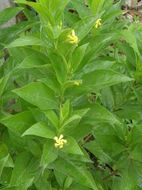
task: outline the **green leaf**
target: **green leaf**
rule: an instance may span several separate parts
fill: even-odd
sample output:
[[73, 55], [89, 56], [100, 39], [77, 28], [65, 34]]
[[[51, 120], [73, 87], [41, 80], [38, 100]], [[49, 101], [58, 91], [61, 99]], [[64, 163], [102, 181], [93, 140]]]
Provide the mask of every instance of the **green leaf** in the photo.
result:
[[64, 121], [64, 120], [68, 118], [70, 110], [70, 101], [68, 100], [63, 104], [64, 105], [60, 107], [60, 119], [61, 125]]
[[95, 14], [97, 14], [99, 12], [103, 5], [105, 1], [106, 0], [89, 0], [89, 4], [92, 12]]
[[21, 7], [11, 7], [7, 8], [0, 12], [0, 25], [1, 25], [7, 22], [12, 18], [18, 14], [19, 12], [23, 10], [23, 8]]
[[54, 170], [54, 174], [57, 181], [61, 188], [62, 187], [63, 189], [64, 182], [66, 178], [66, 175], [56, 170], [56, 167]]
[[[89, 16], [87, 15], [91, 14], [90, 8], [89, 10], [88, 8], [85, 4], [85, 1], [83, 0], [84, 1], [78, 0], [74, 1], [70, 1], [69, 7], [71, 3], [72, 7], [71, 8], [76, 10], [78, 13], [80, 18], [84, 19], [84, 17]], [[74, 16], [73, 13], [72, 16]], [[72, 20], [71, 18], [70, 20]]]
[[75, 139], [71, 137], [66, 137], [68, 138], [64, 138], [68, 141], [67, 142], [64, 146], [62, 150], [63, 151], [67, 153], [74, 154], [84, 155], [83, 154], [83, 153], [80, 148]]
[[47, 124], [43, 122], [39, 122], [37, 123], [32, 126], [27, 130], [24, 132], [22, 136], [31, 135], [33, 135], [46, 138], [53, 139], [55, 136], [55, 134], [53, 130], [47, 125], [45, 125]]
[[32, 125], [33, 125], [35, 121], [31, 112], [29, 111], [24, 111], [26, 112], [22, 112], [14, 115], [11, 115], [2, 119], [1, 121], [0, 119], [0, 123], [4, 124], [7, 128], [13, 132], [18, 135], [21, 136], [22, 133], [26, 130]]
[[73, 181], [71, 177], [68, 176], [65, 180], [64, 185], [64, 189], [68, 189], [71, 185]]
[[55, 100], [54, 95], [54, 94], [50, 88], [49, 88], [45, 85], [40, 82], [34, 82], [36, 83], [31, 83], [21, 88], [13, 90], [14, 94], [15, 93], [23, 99], [32, 104], [38, 107], [43, 110], [56, 109], [57, 107], [57, 100]]
[[[49, 176], [50, 172], [47, 168], [43, 171], [42, 172], [40, 176], [39, 176], [38, 180], [36, 180], [34, 184], [37, 190], [48, 190], [46, 189], [50, 190], [53, 190], [51, 186], [51, 181], [49, 180], [47, 180]], [[34, 190], [32, 187], [30, 190]]]
[[96, 18], [95, 16], [88, 16], [86, 17], [80, 21], [79, 21], [76, 23], [75, 23], [73, 27], [76, 33], [79, 38], [79, 42], [80, 41], [87, 35], [88, 35], [89, 31], [93, 28], [94, 24], [95, 24]]
[[68, 176], [67, 176], [60, 172], [55, 169], [54, 170], [54, 174], [58, 183], [60, 186], [61, 187], [64, 189], [69, 189], [67, 188], [71, 185], [72, 181], [72, 178]]
[[2, 190], [19, 190], [19, 187], [5, 187], [7, 188], [2, 188]]
[[55, 71], [58, 82], [61, 84], [65, 82], [66, 82], [67, 76], [67, 68], [65, 59], [63, 57], [56, 53], [50, 53], [49, 57], [51, 61], [53, 67]]
[[82, 116], [75, 114], [73, 115], [72, 115], [69, 119], [64, 122], [62, 126], [63, 128], [68, 125], [74, 122], [74, 121], [78, 121], [82, 118], [80, 117]]
[[98, 190], [96, 186], [95, 182], [92, 176], [91, 175], [84, 166], [79, 166], [72, 162], [73, 161], [66, 160], [60, 157], [54, 162], [54, 169], [55, 167], [57, 171], [59, 171], [64, 174], [71, 177], [76, 181], [81, 184], [85, 186], [93, 189], [94, 190]]
[[38, 166], [38, 161], [37, 161], [34, 159], [32, 157], [28, 152], [20, 153], [16, 160], [14, 170], [13, 170], [10, 182], [10, 186], [17, 186], [22, 190], [26, 190], [32, 185], [35, 175], [37, 175], [39, 171], [38, 170], [39, 164]]
[[65, 120], [62, 126], [63, 129], [64, 127], [69, 125], [73, 123], [74, 125], [78, 123], [79, 123], [79, 122], [89, 110], [87, 107], [86, 109], [82, 109], [74, 111], [72, 115], [67, 119]]
[[41, 17], [41, 21], [42, 19], [46, 25], [48, 22], [49, 21], [52, 25], [54, 24], [54, 20], [50, 12], [48, 11], [50, 10], [47, 11], [48, 8], [47, 7], [44, 2], [44, 5], [42, 1], [42, 3], [36, 2], [36, 3], [31, 1], [21, 0], [15, 0], [16, 3], [25, 4], [32, 7], [40, 16]]
[[[97, 126], [93, 128], [94, 132], [93, 134], [95, 139], [98, 144], [103, 150], [103, 151], [113, 159], [117, 159], [126, 149], [125, 144], [125, 137], [123, 133], [122, 134], [122, 129], [124, 129], [120, 127], [122, 126], [118, 126], [117, 129], [115, 125], [115, 127], [110, 124], [106, 123], [100, 123], [96, 125]], [[120, 132], [118, 131], [121, 130]]]
[[18, 69], [21, 68], [19, 69], [24, 69], [37, 68], [43, 65], [45, 65], [49, 63], [48, 58], [48, 57], [41, 53], [37, 51], [36, 51], [32, 53], [33, 54], [27, 57], [18, 65]]
[[9, 157], [8, 150], [7, 146], [5, 144], [1, 143], [0, 144], [0, 178], [2, 173], [4, 167], [5, 167]]
[[141, 120], [141, 116], [142, 112], [141, 105], [138, 103], [134, 101], [130, 101], [126, 102], [126, 103], [122, 105], [120, 110], [117, 110], [116, 114], [122, 119], [122, 118], [127, 119], [137, 120]]
[[52, 16], [54, 19], [55, 23], [57, 23], [62, 19], [62, 15], [64, 11], [65, 6], [67, 5], [70, 0], [52, 0], [54, 1], [46, 0], [40, 0], [41, 5], [47, 9], [50, 14], [50, 18]]
[[[103, 17], [102, 16], [103, 21], [103, 25], [104, 23], [108, 23], [108, 22], [112, 24], [115, 24], [112, 22], [114, 22], [116, 18], [122, 16], [122, 10], [120, 9], [121, 5], [121, 3], [119, 2], [114, 4], [112, 1], [112, 0], [108, 3], [110, 4], [106, 4], [107, 6], [107, 8], [106, 7], [105, 5], [103, 8], [105, 11]], [[109, 9], [108, 10], [107, 12], [105, 9]], [[123, 23], [120, 23], [120, 27], [121, 25]], [[104, 2], [106, 3], [106, 1]]]
[[104, 163], [107, 163], [108, 164], [112, 162], [112, 160], [103, 150], [97, 143], [95, 140], [93, 141], [88, 142], [90, 143], [85, 144], [85, 148], [87, 148], [91, 153], [95, 155], [95, 157], [96, 157]]
[[83, 84], [85, 87], [87, 89], [92, 91], [93, 90], [100, 89], [117, 84], [124, 82], [128, 82], [133, 80], [133, 79], [129, 77], [116, 72], [111, 70], [98, 70], [91, 72], [84, 75], [83, 78]]
[[25, 37], [21, 37], [12, 42], [8, 45], [5, 47], [8, 48], [20, 47], [27, 46], [44, 46], [43, 42], [38, 38], [30, 36], [23, 36]]
[[55, 75], [50, 75], [50, 73], [47, 77], [46, 75], [46, 78], [41, 78], [37, 80], [43, 83], [53, 90], [55, 93], [60, 94], [60, 85], [57, 80]]
[[76, 71], [76, 70], [80, 64], [83, 59], [84, 56], [87, 48], [88, 46], [88, 44], [84, 44], [86, 45], [79, 46], [78, 49], [77, 47], [73, 53], [71, 61], [72, 63], [73, 70]]
[[8, 80], [10, 76], [10, 74], [7, 74], [7, 75], [1, 78], [0, 81], [0, 97], [3, 95], [5, 88], [7, 84]]
[[54, 111], [52, 110], [48, 110], [50, 111], [45, 111], [44, 113], [45, 115], [56, 129], [58, 129], [59, 121], [58, 117]]
[[67, 127], [64, 128], [64, 134], [67, 135], [74, 137], [77, 141], [81, 140], [87, 136], [92, 132], [92, 128], [93, 128], [90, 124], [86, 124], [86, 125], [81, 122], [80, 123], [74, 126], [73, 124], [70, 128], [70, 125], [67, 129]]
[[[113, 92], [113, 89], [110, 87], [108, 87], [101, 90], [101, 95], [102, 103], [104, 106], [105, 107], [112, 111], [113, 110], [115, 105], [115, 101], [114, 96], [115, 96]], [[120, 97], [120, 102], [121, 100], [121, 95]]]
[[[139, 53], [140, 47], [138, 50], [138, 43], [137, 45], [138, 38], [136, 39], [136, 35], [134, 35], [134, 31], [132, 30], [130, 29], [132, 28], [128, 28], [128, 29], [123, 30], [121, 33], [123, 39], [128, 43], [129, 43], [129, 44], [135, 51], [138, 55], [140, 55], [140, 51]], [[139, 35], [140, 38], [139, 38], [141, 42], [141, 37], [140, 36], [142, 35]], [[138, 34], [137, 36], [138, 37]]]
[[136, 35], [136, 39], [135, 36], [132, 35], [132, 30], [130, 34], [129, 33], [130, 37], [131, 38], [127, 38], [129, 39], [127, 40], [136, 52], [137, 48], [138, 48], [139, 51], [142, 56], [142, 49], [141, 45], [142, 39], [141, 41], [142, 33], [142, 32], [138, 31], [137, 31]]
[[[140, 145], [141, 144], [139, 144], [135, 145], [136, 146], [132, 149], [134, 150], [131, 150], [130, 154], [131, 158], [132, 159], [136, 161], [142, 162], [141, 161], [141, 156], [142, 154], [141, 153], [142, 149]], [[138, 137], [137, 136], [137, 138], [138, 138]]]
[[84, 118], [82, 122], [83, 123], [90, 124], [94, 125], [94, 123], [109, 122], [107, 123], [116, 124], [120, 124], [120, 122], [113, 113], [112, 113], [104, 107], [98, 104], [93, 104], [89, 106], [90, 109], [84, 117]]
[[0, 43], [4, 44], [8, 44], [14, 40], [15, 39], [19, 37], [19, 35], [25, 31], [26, 31], [32, 27], [34, 27], [38, 25], [38, 22], [28, 21], [25, 21], [21, 22], [12, 26], [7, 28], [1, 29], [0, 36]]
[[57, 156], [58, 158], [58, 152], [56, 147], [55, 149], [54, 142], [55, 141], [48, 139], [44, 145], [42, 154], [41, 159], [41, 160], [40, 164], [43, 165], [47, 165], [51, 163], [55, 160], [56, 160]]
[[135, 146], [138, 144], [141, 144], [142, 142], [142, 128], [140, 123], [138, 126], [138, 124], [134, 126], [131, 131], [130, 140], [131, 144]]
[[[121, 162], [125, 163], [121, 176], [119, 179], [113, 179], [113, 189], [122, 190], [122, 189], [127, 190], [129, 189], [138, 190], [136, 189], [140, 190], [141, 188], [141, 178], [140, 180], [141, 172], [142, 172], [141, 169], [141, 164], [130, 159], [128, 159], [125, 157], [126, 158], [122, 158]], [[124, 160], [125, 159], [127, 160]]]
[[[84, 186], [79, 184], [73, 183], [69, 189], [67, 190], [89, 190], [91, 189]], [[103, 189], [98, 189], [101, 190]]]

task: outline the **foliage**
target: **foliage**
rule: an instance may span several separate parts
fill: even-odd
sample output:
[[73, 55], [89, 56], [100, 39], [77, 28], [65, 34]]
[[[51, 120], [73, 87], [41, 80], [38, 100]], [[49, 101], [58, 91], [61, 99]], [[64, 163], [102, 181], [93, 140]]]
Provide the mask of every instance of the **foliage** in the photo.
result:
[[1, 29], [0, 36], [0, 49], [1, 57], [0, 78], [0, 182], [0, 189], [5, 190], [90, 190], [138, 190], [142, 189], [142, 150], [141, 146], [142, 142], [142, 101], [141, 97], [142, 93], [142, 61], [141, 57], [142, 51], [142, 26], [137, 22], [131, 23], [123, 17], [121, 9], [121, 2], [115, 3], [111, 0], [38, 0], [34, 2], [23, 0], [16, 0], [18, 7], [9, 8], [0, 13], [0, 24], [3, 24], [16, 15], [21, 10], [28, 19], [10, 27]]

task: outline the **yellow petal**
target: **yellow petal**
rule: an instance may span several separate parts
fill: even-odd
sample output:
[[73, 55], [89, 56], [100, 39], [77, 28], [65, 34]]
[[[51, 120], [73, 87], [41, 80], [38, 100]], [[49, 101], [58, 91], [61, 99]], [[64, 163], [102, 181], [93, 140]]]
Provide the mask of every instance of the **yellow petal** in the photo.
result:
[[60, 145], [56, 143], [54, 144], [56, 148]]
[[57, 135], [56, 137], [55, 135], [54, 140], [57, 141], [58, 139]]
[[73, 86], [80, 86], [80, 83], [77, 81], [76, 80], [73, 84], [75, 85]]
[[75, 33], [74, 29], [73, 31], [72, 29], [72, 35], [73, 37], [76, 36]]
[[59, 139], [63, 139], [64, 136], [61, 134], [59, 138]]

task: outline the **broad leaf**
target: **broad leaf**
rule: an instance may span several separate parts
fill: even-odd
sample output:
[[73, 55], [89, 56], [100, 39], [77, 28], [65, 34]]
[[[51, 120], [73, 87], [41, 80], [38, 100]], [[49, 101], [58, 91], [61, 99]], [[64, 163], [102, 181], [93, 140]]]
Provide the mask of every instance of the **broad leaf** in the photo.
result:
[[49, 111], [45, 111], [44, 113], [46, 117], [47, 117], [54, 127], [58, 129], [59, 125], [59, 121], [58, 117], [54, 111], [50, 110]]
[[67, 78], [67, 67], [66, 63], [67, 65], [65, 58], [61, 56], [56, 53], [51, 53], [49, 57], [51, 61], [53, 68], [55, 71], [58, 82], [61, 84], [65, 82]]
[[12, 91], [22, 98], [28, 102], [38, 107], [43, 110], [45, 110], [57, 108], [57, 102], [54, 98], [54, 94], [50, 88], [49, 88], [45, 85], [40, 82], [34, 82], [36, 83], [31, 83], [26, 86], [23, 87], [19, 89]]
[[106, 87], [114, 85], [119, 83], [132, 81], [133, 79], [129, 77], [116, 72], [111, 70], [98, 70], [94, 71], [84, 75], [83, 78], [83, 84], [87, 90], [88, 88], [89, 92], [91, 90], [101, 89]]
[[4, 168], [5, 167], [9, 157], [8, 150], [7, 146], [5, 144], [1, 143], [0, 144], [0, 177], [1, 179], [1, 175]]
[[[10, 74], [7, 74], [7, 75], [1, 78], [0, 81], [0, 96], [1, 98], [4, 92], [10, 76]], [[0, 101], [1, 103], [1, 99]]]
[[47, 125], [45, 124], [47, 123], [42, 122], [38, 122], [40, 123], [37, 123], [32, 126], [27, 130], [24, 132], [22, 136], [30, 135], [34, 135], [37, 136], [51, 139], [55, 137], [55, 134], [53, 130]]
[[20, 153], [16, 160], [14, 169], [12, 173], [10, 184], [12, 186], [17, 186], [22, 190], [26, 190], [32, 185], [34, 178], [34, 176], [38, 174], [38, 170], [39, 164], [38, 166], [38, 161], [35, 160], [30, 154], [26, 152], [25, 154], [25, 152], [21, 154]]
[[11, 7], [7, 8], [0, 12], [0, 25], [1, 25], [7, 22], [12, 18], [18, 14], [19, 12], [23, 10], [23, 8], [21, 7]]
[[89, 106], [90, 109], [86, 115], [85, 114], [83, 121], [81, 122], [87, 124], [91, 124], [93, 125], [95, 123], [107, 122], [113, 124], [120, 124], [120, 122], [117, 118], [117, 117], [104, 107], [98, 104], [93, 104]]
[[51, 163], [55, 160], [56, 160], [57, 156], [58, 158], [58, 152], [56, 147], [55, 149], [54, 142], [55, 141], [48, 139], [44, 145], [43, 150], [42, 157], [41, 155], [41, 160], [40, 164], [43, 165], [47, 165]]
[[83, 155], [83, 151], [82, 153], [81, 149], [74, 138], [70, 137], [66, 137], [68, 138], [64, 138], [68, 141], [67, 142], [64, 146], [62, 150], [67, 153], [74, 154], [76, 154]]
[[33, 125], [35, 121], [33, 116], [31, 112], [29, 111], [24, 111], [26, 112], [22, 112], [14, 115], [11, 115], [2, 119], [0, 122], [3, 124], [10, 130], [16, 134], [20, 136], [20, 135], [32, 125]]
[[40, 39], [35, 37], [29, 36], [24, 36], [26, 37], [21, 37], [12, 42], [8, 45], [5, 47], [8, 48], [20, 47], [25, 46], [44, 46], [44, 45]]
[[33, 51], [32, 55], [31, 55], [27, 57], [18, 65], [18, 69], [21, 68], [19, 69], [24, 69], [37, 68], [43, 65], [45, 65], [49, 63], [48, 57], [41, 53], [37, 51], [33, 52], [35, 51]]
[[60, 158], [54, 162], [54, 169], [55, 167], [57, 171], [61, 171], [59, 172], [66, 174], [64, 175], [69, 175], [71, 177], [76, 181], [81, 184], [86, 186], [87, 187], [92, 188], [94, 190], [98, 190], [96, 186], [95, 182], [92, 176], [91, 175], [84, 166], [79, 166], [72, 162], [73, 161], [66, 160], [62, 158]]
[[95, 157], [96, 157], [104, 163], [108, 163], [108, 164], [112, 162], [112, 160], [103, 150], [96, 142], [95, 140], [93, 141], [91, 141], [84, 146], [91, 152], [91, 153], [95, 155]]
[[76, 71], [76, 70], [80, 64], [83, 59], [84, 56], [87, 48], [88, 46], [88, 44], [84, 44], [86, 45], [83, 45], [75, 49], [75, 51], [73, 53], [71, 61], [72, 62], [73, 70]]

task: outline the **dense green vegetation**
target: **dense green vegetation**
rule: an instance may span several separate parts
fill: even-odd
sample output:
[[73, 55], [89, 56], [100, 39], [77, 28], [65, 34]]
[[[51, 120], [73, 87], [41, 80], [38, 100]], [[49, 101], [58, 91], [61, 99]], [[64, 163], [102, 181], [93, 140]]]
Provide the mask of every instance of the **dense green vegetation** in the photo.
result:
[[137, 18], [132, 23], [122, 14], [121, 5], [121, 1], [115, 2], [111, 0], [38, 0], [34, 2], [23, 0], [15, 0], [17, 6], [3, 10], [0, 14], [0, 25], [2, 25], [22, 11], [26, 18], [11, 27], [0, 29], [0, 55], [1, 59], [0, 72], [0, 189], [5, 190], [127, 190], [138, 190], [142, 189], [142, 88], [142, 27]]

